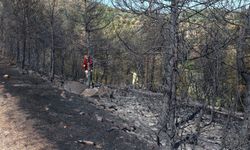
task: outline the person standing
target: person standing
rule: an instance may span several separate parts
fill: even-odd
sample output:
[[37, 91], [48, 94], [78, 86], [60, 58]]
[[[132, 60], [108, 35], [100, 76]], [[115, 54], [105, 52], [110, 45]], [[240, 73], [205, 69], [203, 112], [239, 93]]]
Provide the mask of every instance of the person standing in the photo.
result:
[[82, 70], [83, 70], [85, 74], [85, 78], [88, 79], [88, 67], [89, 69], [88, 64], [88, 56], [86, 55], [85, 54], [83, 59], [82, 66]]
[[89, 87], [92, 85], [92, 78], [93, 64], [93, 60], [91, 56], [88, 56], [88, 83], [87, 83]]

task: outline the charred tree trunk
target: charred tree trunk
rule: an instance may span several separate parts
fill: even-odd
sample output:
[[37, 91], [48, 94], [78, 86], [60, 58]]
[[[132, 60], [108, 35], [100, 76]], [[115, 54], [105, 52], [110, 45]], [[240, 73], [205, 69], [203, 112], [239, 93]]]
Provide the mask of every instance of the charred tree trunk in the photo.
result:
[[46, 69], [46, 50], [43, 50], [43, 57], [42, 55], [43, 59], [42, 58], [43, 63], [42, 61], [43, 71], [47, 70]]
[[22, 60], [22, 69], [24, 69], [25, 65], [26, 55], [26, 51], [27, 37], [26, 24], [26, 20], [25, 22], [26, 18], [24, 18], [23, 31], [23, 46], [22, 57], [23, 55]]
[[177, 23], [178, 15], [178, 0], [173, 0], [171, 3], [171, 8], [170, 25], [169, 30], [170, 28], [170, 34], [168, 38], [171, 42], [170, 48], [166, 50], [164, 55], [165, 57], [165, 66], [164, 70], [165, 74], [165, 80], [164, 105], [164, 111], [162, 123], [168, 134], [166, 138], [169, 145], [167, 145], [167, 149], [178, 149], [175, 147], [177, 130], [175, 125], [176, 119], [176, 105], [177, 101], [176, 97], [177, 85], [177, 62], [178, 56], [177, 58], [178, 46], [178, 21]]
[[103, 64], [103, 73], [101, 77], [101, 81], [103, 81], [104, 78], [105, 80], [105, 84], [107, 84], [108, 69], [108, 60], [107, 62], [108, 58], [108, 51], [106, 48], [105, 53], [105, 62]]
[[40, 48], [38, 43], [39, 43], [36, 39], [35, 42], [35, 46], [34, 53], [35, 61], [34, 66], [35, 64], [34, 69], [35, 70], [38, 72], [39, 72], [40, 64], [40, 51], [39, 50]]
[[62, 56], [61, 61], [61, 74], [63, 77], [64, 79], [64, 74], [65, 60], [65, 50], [63, 48], [62, 53], [62, 54], [61, 58]]
[[[77, 78], [77, 60], [73, 59], [72, 68], [72, 72], [73, 80], [76, 80]], [[75, 54], [74, 53], [74, 55], [75, 55]], [[74, 58], [75, 58], [75, 57], [74, 56]]]
[[[29, 41], [28, 46], [28, 64], [30, 67], [31, 63], [31, 43]], [[29, 38], [29, 40], [30, 40], [30, 39]]]
[[153, 90], [154, 86], [154, 80], [155, 66], [155, 56], [153, 56], [152, 61], [151, 71], [150, 78], [150, 84], [149, 89], [152, 90]]
[[22, 61], [22, 65], [21, 66], [23, 70], [25, 66], [26, 55], [26, 51], [27, 37], [27, 16], [26, 16], [28, 4], [24, 3], [23, 14], [23, 18], [22, 22], [23, 21], [22, 25], [23, 41]]
[[38, 73], [40, 66], [40, 53], [36, 51], [36, 62], [35, 69]]
[[246, 85], [247, 89], [245, 95], [246, 95], [245, 100], [245, 104], [246, 106], [244, 112], [244, 120], [243, 135], [247, 146], [246, 149], [250, 149], [250, 73], [246, 65], [244, 64], [246, 64], [245, 60], [246, 60], [247, 44], [247, 39], [248, 35], [247, 31], [249, 27], [250, 23], [250, 8], [249, 6], [248, 10], [243, 10], [243, 17], [242, 21], [243, 21], [241, 28], [240, 26], [239, 39], [237, 53], [237, 60], [238, 74], [241, 75], [242, 78]]
[[55, 46], [54, 39], [55, 34], [54, 27], [54, 16], [55, 12], [56, 0], [53, 0], [52, 3], [50, 23], [51, 29], [51, 53], [50, 68], [50, 80], [52, 81], [54, 80], [55, 70], [55, 48], [54, 44]]
[[148, 77], [149, 67], [149, 57], [150, 56], [146, 55], [145, 62], [145, 71], [144, 80], [145, 78], [144, 84], [146, 89], [150, 88], [148, 86], [148, 81], [149, 83], [148, 79], [149, 81]]
[[16, 45], [17, 45], [16, 54], [16, 63], [19, 64], [20, 60], [20, 44], [19, 37], [16, 42], [17, 42]]

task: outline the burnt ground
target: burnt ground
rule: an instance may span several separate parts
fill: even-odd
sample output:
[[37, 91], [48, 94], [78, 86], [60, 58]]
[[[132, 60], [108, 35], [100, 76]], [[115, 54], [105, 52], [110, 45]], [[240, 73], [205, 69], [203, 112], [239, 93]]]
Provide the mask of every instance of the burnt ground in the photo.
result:
[[[43, 149], [47, 150], [54, 149], [76, 150], [81, 149], [134, 150], [163, 149], [168, 142], [165, 139], [166, 135], [165, 131], [158, 134], [160, 129], [162, 128], [159, 119], [162, 112], [163, 96], [161, 93], [154, 93], [147, 91], [125, 88], [114, 88], [114, 99], [104, 96], [100, 96], [89, 98], [66, 92], [58, 82], [52, 84], [45, 79], [47, 78], [33, 72], [29, 73], [30, 75], [20, 73], [20, 70], [13, 66], [7, 66], [3, 59], [0, 63], [0, 150], [34, 150]], [[211, 109], [193, 101], [184, 102], [178, 114], [181, 118], [187, 118], [201, 108], [204, 108], [195, 117], [181, 126], [180, 137], [188, 135], [194, 135], [198, 123], [203, 126], [200, 130], [195, 143], [190, 143], [186, 142], [178, 149], [216, 150], [223, 149], [239, 149], [244, 142], [240, 140], [240, 134], [242, 115], [237, 113], [230, 117], [228, 110], [218, 111], [217, 109], [213, 110], [213, 120], [211, 120]], [[158, 148], [155, 144], [158, 136], [163, 147]], [[82, 140], [92, 141], [96, 143], [90, 145], [81, 143]], [[11, 76], [7, 79], [3, 77], [4, 73]], [[199, 121], [200, 117], [202, 121]]]
[[[0, 67], [0, 150], [37, 150], [44, 149], [48, 150], [53, 149], [68, 150], [89, 149], [126, 150], [137, 150], [157, 149], [150, 145], [149, 143], [137, 138], [134, 134], [131, 134], [120, 128], [114, 128], [116, 127], [126, 123], [127, 122], [114, 115], [108, 110], [101, 109], [92, 103], [90, 99], [80, 97], [80, 96], [68, 93], [62, 90], [55, 88], [48, 82], [38, 77], [21, 74], [15, 66], [7, 66], [5, 62], [1, 62]], [[95, 145], [89, 145], [83, 144], [78, 140], [86, 140], [95, 142]], [[10, 75], [9, 79], [2, 78], [4, 74]]]

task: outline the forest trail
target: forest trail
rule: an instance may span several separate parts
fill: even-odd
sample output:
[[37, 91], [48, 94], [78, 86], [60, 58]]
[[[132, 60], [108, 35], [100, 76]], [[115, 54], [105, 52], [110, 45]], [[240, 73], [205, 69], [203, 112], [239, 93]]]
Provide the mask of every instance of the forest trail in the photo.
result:
[[[123, 123], [124, 121], [114, 116], [109, 112], [98, 108], [92, 104], [90, 100], [63, 91], [56, 88], [53, 88], [51, 84], [38, 77], [21, 74], [15, 66], [8, 66], [7, 63], [2, 60], [0, 63], [0, 150], [48, 150], [52, 149], [69, 150], [87, 149], [128, 150], [138, 149], [139, 150], [154, 149], [146, 143], [131, 135], [121, 130], [116, 129], [112, 129], [116, 124]], [[86, 140], [95, 142], [94, 145], [83, 144], [78, 140]], [[4, 78], [3, 74], [8, 74], [10, 78]], [[101, 116], [101, 120], [95, 116]]]

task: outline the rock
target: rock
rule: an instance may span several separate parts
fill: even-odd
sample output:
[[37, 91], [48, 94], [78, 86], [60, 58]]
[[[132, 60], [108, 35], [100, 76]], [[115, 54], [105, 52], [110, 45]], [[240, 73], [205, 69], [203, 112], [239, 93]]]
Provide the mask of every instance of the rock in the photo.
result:
[[28, 70], [28, 74], [33, 75], [35, 72], [32, 70]]
[[28, 71], [24, 69], [23, 70], [22, 68], [21, 73], [24, 75], [28, 74]]
[[4, 131], [4, 135], [5, 137], [9, 135], [11, 133], [8, 131]]
[[82, 115], [85, 115], [85, 112], [81, 112], [78, 114]]
[[71, 81], [66, 81], [63, 86], [63, 88], [67, 91], [71, 93], [77, 94], [81, 94], [87, 87], [86, 85], [79, 83], [81, 82]]
[[112, 105], [107, 108], [112, 109], [116, 111], [118, 110], [115, 105]]
[[95, 115], [97, 120], [98, 121], [102, 122], [103, 121], [103, 117], [102, 117], [97, 114]]
[[103, 149], [101, 145], [100, 144], [96, 144], [96, 143], [92, 141], [82, 140], [78, 140], [77, 143], [80, 143], [86, 145], [91, 145], [95, 147], [97, 149]]
[[50, 109], [46, 106], [44, 109], [47, 111]]
[[61, 90], [64, 85], [64, 81], [60, 79], [57, 78], [53, 80], [53, 82], [54, 86], [60, 88]]
[[107, 108], [106, 110], [112, 113], [113, 113], [117, 110]]
[[8, 79], [11, 77], [7, 74], [6, 73], [3, 77], [3, 78]]
[[66, 98], [66, 96], [65, 91], [62, 91], [60, 95], [61, 97]]
[[[54, 112], [49, 112], [49, 116], [50, 115], [57, 118], [58, 116], [58, 114]], [[48, 111], [48, 110], [47, 109], [47, 111]]]
[[113, 124], [115, 122], [112, 120], [107, 118], [104, 120]]
[[82, 111], [78, 108], [74, 108], [76, 109], [74, 109], [72, 110], [76, 112], [80, 112]]
[[100, 86], [102, 87], [98, 88], [98, 94], [101, 98], [102, 97], [114, 98], [114, 94], [113, 90], [105, 86]]
[[13, 84], [14, 87], [31, 87], [33, 85], [29, 84], [22, 83], [20, 84]]
[[101, 145], [96, 145], [95, 147], [98, 149], [103, 149]]
[[67, 81], [69, 82], [65, 82], [64, 87], [65, 90], [72, 93], [77, 94], [79, 94], [86, 97], [101, 97], [114, 98], [113, 92], [114, 94], [113, 90], [105, 86], [103, 86], [99, 88], [87, 88], [87, 86], [83, 84], [79, 83], [81, 82], [71, 81]]
[[84, 79], [79, 79], [78, 81], [83, 84], [84, 84]]
[[119, 130], [119, 127], [110, 127], [112, 128], [105, 130], [108, 132], [110, 132], [115, 130]]
[[120, 129], [126, 132], [135, 132], [136, 128], [136, 126], [134, 125], [129, 125], [125, 123], [120, 125]]
[[93, 97], [98, 96], [98, 89], [97, 88], [93, 88], [91, 89], [85, 89], [81, 94], [82, 96], [89, 97]]
[[150, 129], [153, 129], [151, 130], [155, 132], [159, 130], [155, 127], [154, 127]]
[[8, 98], [12, 97], [10, 93], [7, 93], [3, 95], [4, 98]]
[[102, 109], [106, 109], [106, 108], [105, 104], [99, 104], [98, 106]]
[[83, 140], [79, 140], [76, 142], [88, 145], [95, 145], [95, 143], [91, 141]]
[[92, 101], [88, 101], [89, 103], [94, 105], [99, 106], [101, 105], [98, 100], [94, 99], [90, 100]]
[[155, 126], [155, 124], [151, 122], [150, 122], [147, 124], [151, 127]]
[[10, 66], [13, 66], [17, 64], [13, 61], [11, 61], [7, 64]]

